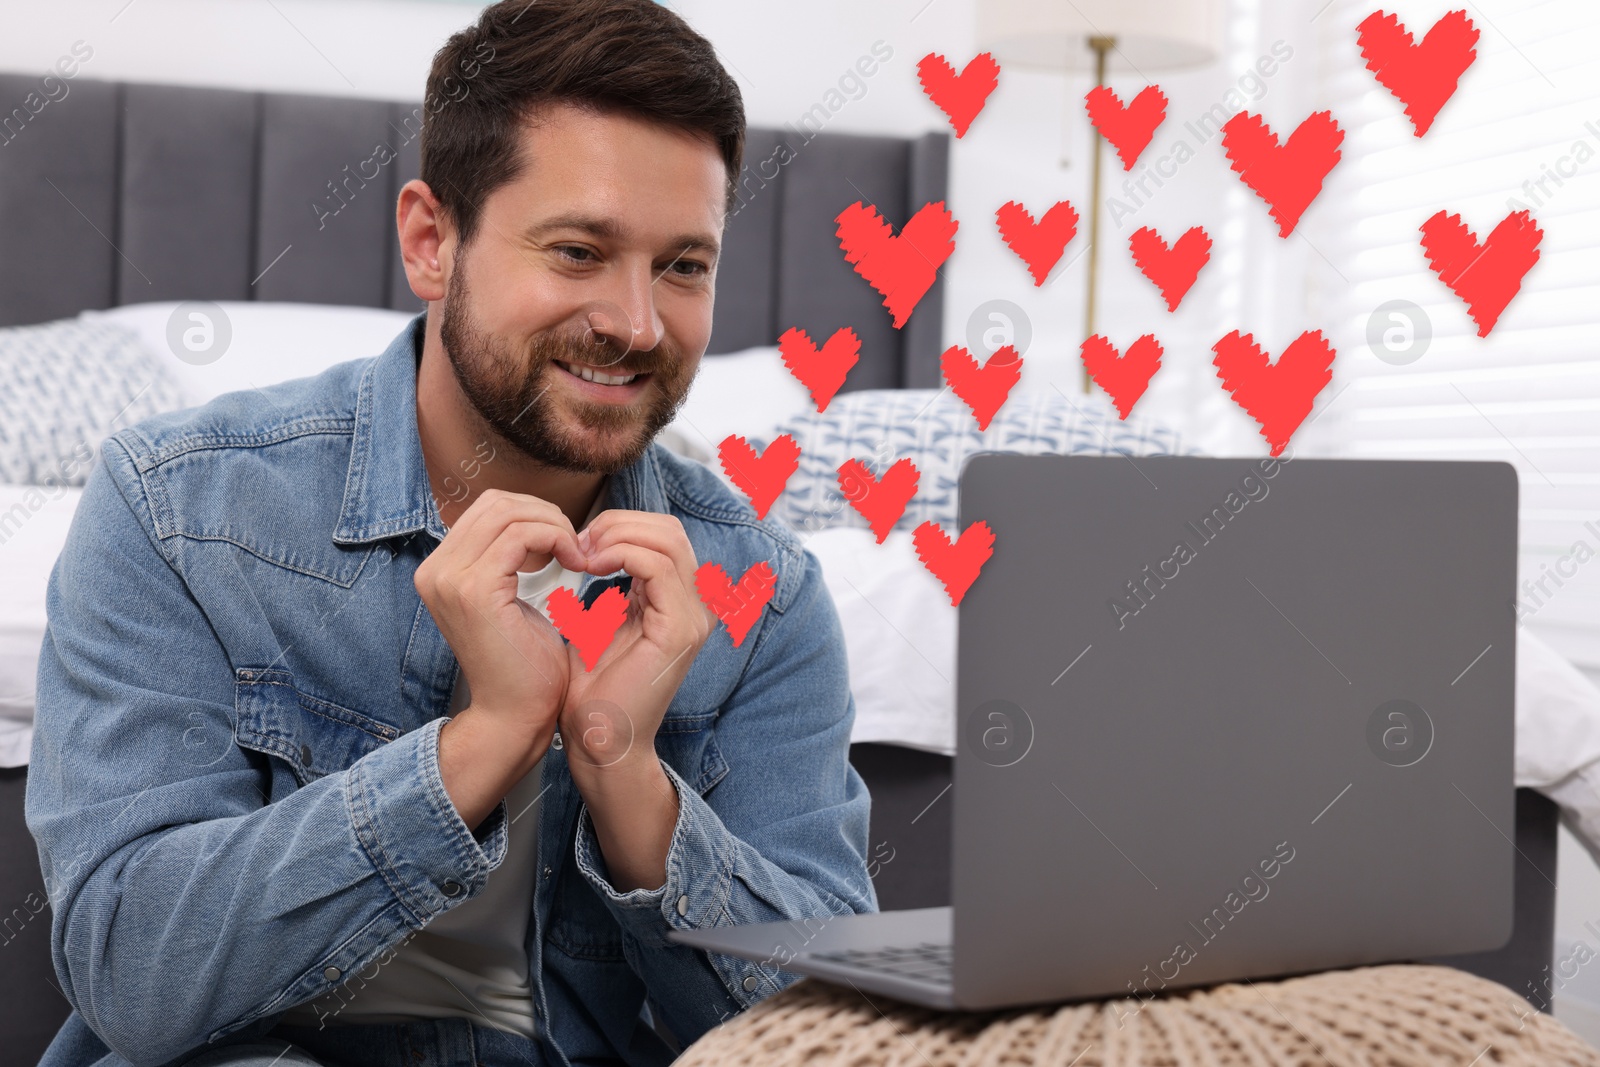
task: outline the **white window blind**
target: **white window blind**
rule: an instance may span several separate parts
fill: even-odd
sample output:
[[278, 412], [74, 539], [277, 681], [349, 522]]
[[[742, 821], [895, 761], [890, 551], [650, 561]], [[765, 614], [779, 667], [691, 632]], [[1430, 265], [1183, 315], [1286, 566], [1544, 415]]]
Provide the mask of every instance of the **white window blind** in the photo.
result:
[[[1318, 108], [1330, 109], [1346, 131], [1342, 158], [1301, 227], [1318, 255], [1310, 259], [1306, 304], [1314, 325], [1327, 327], [1339, 353], [1334, 377], [1298, 444], [1307, 454], [1355, 457], [1501, 459], [1516, 465], [1520, 482], [1519, 619], [1577, 664], [1600, 669], [1600, 5], [1591, 0], [1531, 0], [1515, 3], [1386, 3], [1418, 40], [1446, 10], [1464, 7], [1480, 32], [1476, 59], [1426, 135], [1418, 139], [1400, 104], [1363, 65], [1354, 28], [1380, 5], [1371, 0], [1334, 0], [1318, 15], [1319, 0], [1308, 0], [1304, 15], [1316, 25]], [[1428, 269], [1418, 227], [1439, 209], [1459, 214], [1480, 242], [1509, 213], [1526, 207], [1544, 232], [1539, 260], [1487, 339], [1479, 337], [1463, 303]], [[1376, 314], [1390, 301], [1406, 301], [1418, 308]]]

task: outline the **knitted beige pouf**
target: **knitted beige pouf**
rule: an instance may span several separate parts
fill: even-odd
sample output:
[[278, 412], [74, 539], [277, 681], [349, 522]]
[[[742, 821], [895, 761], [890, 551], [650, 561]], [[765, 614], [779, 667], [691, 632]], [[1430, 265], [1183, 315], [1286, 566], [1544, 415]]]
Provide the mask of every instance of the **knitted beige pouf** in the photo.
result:
[[971, 1067], [988, 1064], [1021, 1067], [1372, 1067], [1447, 1065], [1452, 1067], [1600, 1065], [1598, 1050], [1503, 986], [1449, 967], [1387, 964], [1282, 980], [1233, 983], [1183, 993], [989, 1013], [940, 1013], [807, 978], [706, 1033], [677, 1059], [675, 1067]]

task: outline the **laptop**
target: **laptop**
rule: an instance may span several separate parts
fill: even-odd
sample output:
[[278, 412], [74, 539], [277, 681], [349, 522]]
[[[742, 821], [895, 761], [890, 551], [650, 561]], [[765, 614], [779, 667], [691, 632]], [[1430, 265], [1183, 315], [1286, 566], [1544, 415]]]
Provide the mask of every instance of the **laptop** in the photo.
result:
[[[951, 906], [672, 932], [672, 941], [930, 1007], [975, 1011], [1116, 996], [1496, 949], [1511, 938], [1514, 834], [1513, 709], [1518, 480], [1513, 466], [1500, 462], [1028, 455], [981, 453], [968, 458], [959, 481], [960, 528], [981, 518], [995, 531], [994, 553], [959, 604], [953, 805]], [[874, 824], [873, 836], [894, 843], [895, 827]]]

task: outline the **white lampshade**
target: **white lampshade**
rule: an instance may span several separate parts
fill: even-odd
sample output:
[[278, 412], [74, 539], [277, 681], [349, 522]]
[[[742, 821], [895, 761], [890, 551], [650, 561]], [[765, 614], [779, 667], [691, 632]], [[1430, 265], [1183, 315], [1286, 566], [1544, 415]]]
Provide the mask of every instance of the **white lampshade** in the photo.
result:
[[1114, 37], [1116, 46], [1106, 57], [1111, 71], [1169, 70], [1200, 65], [1216, 59], [1223, 52], [1223, 0], [977, 0], [977, 49], [990, 52], [1000, 65], [1053, 70], [1092, 70], [1095, 56], [1088, 43], [1092, 36]]

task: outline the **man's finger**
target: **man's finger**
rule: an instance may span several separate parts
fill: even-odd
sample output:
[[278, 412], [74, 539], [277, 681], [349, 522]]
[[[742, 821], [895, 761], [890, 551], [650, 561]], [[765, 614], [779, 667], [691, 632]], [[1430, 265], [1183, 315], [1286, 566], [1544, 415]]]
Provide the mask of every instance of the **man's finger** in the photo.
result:
[[678, 570], [680, 581], [690, 582], [698, 564], [693, 548], [680, 524], [668, 516], [661, 516], [669, 521], [662, 523], [633, 518], [636, 513], [624, 513], [603, 526], [599, 526], [599, 519], [586, 528], [588, 551], [591, 558], [604, 549], [620, 543], [635, 544], [666, 555]]
[[463, 567], [471, 566], [510, 523], [518, 521], [540, 521], [565, 530], [571, 537], [576, 548], [576, 532], [564, 512], [551, 502], [533, 496], [490, 489], [479, 495], [457, 521], [435, 552], [448, 552], [444, 559]]

